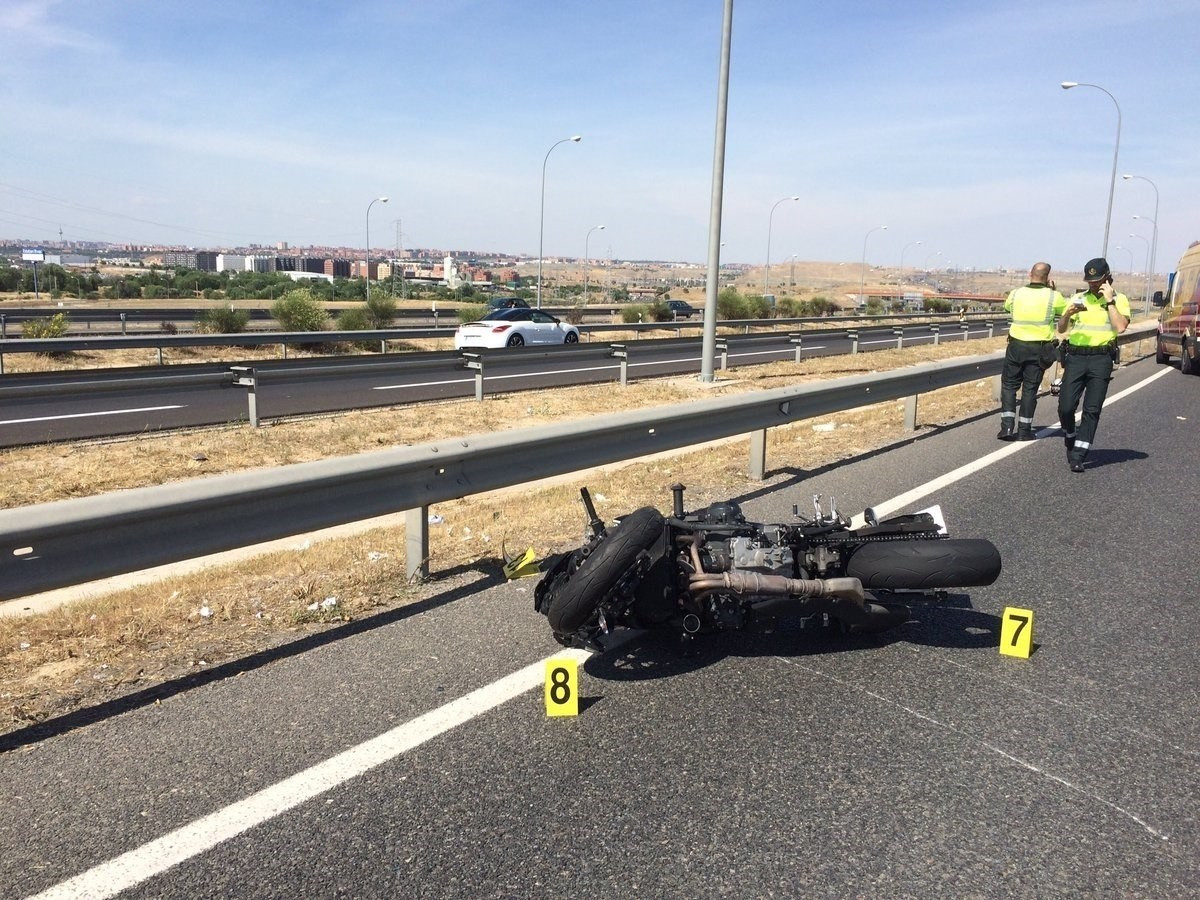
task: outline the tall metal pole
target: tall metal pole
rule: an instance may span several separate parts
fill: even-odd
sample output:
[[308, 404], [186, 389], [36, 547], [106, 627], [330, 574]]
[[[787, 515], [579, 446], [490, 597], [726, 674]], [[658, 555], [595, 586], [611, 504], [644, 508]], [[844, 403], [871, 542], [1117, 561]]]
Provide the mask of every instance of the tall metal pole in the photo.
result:
[[369, 257], [370, 251], [369, 228], [369, 216], [371, 208], [376, 202], [380, 202], [387, 203], [389, 199], [385, 196], [373, 199], [368, 205], [366, 212], [366, 238], [367, 242], [364, 269], [364, 299], [369, 301]]
[[903, 294], [904, 261], [904, 257], [907, 249], [912, 246], [918, 246], [924, 243], [920, 240], [919, 240], [906, 244], [902, 249], [900, 256], [900, 269], [898, 279], [898, 286]]
[[788, 200], [797, 201], [801, 198], [799, 196], [783, 197], [774, 203], [770, 209], [769, 218], [766, 255], [766, 264], [764, 272], [764, 287], [763, 292], [764, 298], [769, 292], [770, 260], [772, 226], [775, 209], [782, 203]]
[[1117, 100], [1107, 89], [1094, 84], [1063, 81], [1060, 86], [1065, 90], [1078, 86], [1093, 87], [1109, 96], [1117, 110], [1117, 124], [1110, 187], [1106, 217], [1103, 246], [1101, 255], [1106, 258], [1109, 238], [1112, 208], [1119, 150], [1121, 126], [1121, 111]]
[[560, 144], [567, 142], [573, 142], [577, 143], [581, 141], [581, 135], [576, 135], [571, 137], [557, 141], [548, 149], [543, 162], [541, 182], [541, 193], [539, 227], [538, 264], [536, 291], [536, 308], [541, 309], [542, 287], [543, 251], [544, 219], [544, 203], [546, 167], [551, 152]]
[[605, 225], [597, 225], [590, 228], [585, 237], [585, 256], [584, 260], [585, 270], [585, 275], [583, 297], [583, 305], [587, 306], [588, 283], [590, 271], [590, 257], [588, 251], [588, 242], [592, 231], [605, 229]]
[[1157, 237], [1157, 224], [1156, 219], [1150, 219], [1149, 217], [1134, 215], [1132, 218], [1136, 220], [1148, 220], [1152, 222], [1153, 229], [1152, 234], [1152, 239], [1149, 246], [1149, 253], [1147, 259], [1146, 284], [1144, 303], [1144, 309], [1148, 314], [1150, 305], [1150, 297], [1152, 286], [1152, 273], [1154, 245]]
[[719, 283], [721, 222], [723, 203], [723, 183], [730, 55], [733, 11], [733, 0], [724, 0], [721, 53], [719, 66], [718, 93], [710, 207], [710, 220], [707, 257], [707, 274], [700, 382], [712, 382], [715, 377], [715, 367], [717, 302]]
[[[1126, 180], [1137, 178], [1146, 181], [1154, 188], [1156, 200], [1155, 205], [1155, 213], [1154, 218], [1155, 226], [1152, 238], [1150, 261], [1150, 265], [1151, 293], [1156, 266], [1157, 234], [1157, 222], [1159, 206], [1159, 193], [1156, 184], [1151, 180], [1145, 176], [1133, 174], [1126, 174], [1121, 177]], [[1150, 301], [1149, 296], [1147, 296], [1145, 311], [1149, 313]]]
[[864, 237], [863, 253], [862, 258], [860, 288], [859, 298], [865, 307], [866, 301], [864, 298], [865, 288], [866, 260], [867, 241], [869, 237], [874, 231], [887, 229], [887, 225], [881, 225], [869, 230]]

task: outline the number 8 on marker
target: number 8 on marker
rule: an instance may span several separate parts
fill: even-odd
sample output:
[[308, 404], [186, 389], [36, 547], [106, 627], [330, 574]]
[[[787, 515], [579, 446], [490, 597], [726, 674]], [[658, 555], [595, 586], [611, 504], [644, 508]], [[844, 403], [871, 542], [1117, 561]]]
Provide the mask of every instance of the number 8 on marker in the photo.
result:
[[578, 662], [573, 658], [554, 658], [547, 661], [545, 677], [545, 698], [546, 712], [548, 716], [574, 716], [578, 714]]

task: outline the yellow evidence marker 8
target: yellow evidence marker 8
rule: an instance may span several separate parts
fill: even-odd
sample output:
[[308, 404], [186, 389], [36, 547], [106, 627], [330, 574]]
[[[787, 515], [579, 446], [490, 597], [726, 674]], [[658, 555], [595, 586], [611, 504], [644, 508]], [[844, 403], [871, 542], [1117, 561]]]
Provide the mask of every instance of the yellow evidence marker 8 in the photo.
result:
[[1029, 659], [1031, 653], [1033, 632], [1033, 610], [1014, 607], [1006, 607], [1003, 614], [1000, 647], [1000, 654]]
[[576, 659], [568, 657], [558, 657], [547, 660], [545, 674], [545, 701], [547, 716], [576, 716], [578, 712], [578, 663]]

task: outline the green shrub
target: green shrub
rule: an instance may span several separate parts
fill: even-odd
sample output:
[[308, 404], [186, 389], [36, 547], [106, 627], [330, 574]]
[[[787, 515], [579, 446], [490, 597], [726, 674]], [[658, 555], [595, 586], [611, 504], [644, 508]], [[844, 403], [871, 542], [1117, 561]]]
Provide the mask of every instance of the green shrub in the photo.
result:
[[217, 306], [206, 311], [197, 319], [196, 330], [201, 333], [228, 334], [239, 333], [245, 331], [251, 315], [248, 310], [234, 308], [226, 306]]
[[339, 312], [336, 319], [336, 330], [343, 331], [372, 330], [375, 326], [371, 314], [365, 306], [347, 308]]
[[468, 305], [457, 308], [457, 317], [460, 323], [465, 323], [472, 322], [480, 320], [489, 312], [489, 308], [485, 305]]
[[314, 298], [310, 290], [306, 288], [290, 290], [271, 305], [271, 316], [278, 321], [282, 330], [286, 332], [312, 332], [326, 330], [328, 315], [322, 304]]
[[745, 298], [733, 288], [727, 288], [718, 293], [717, 304], [718, 317], [724, 319], [742, 319], [749, 318], [749, 307]]
[[632, 304], [624, 307], [621, 312], [622, 322], [627, 323], [637, 323], [649, 320], [649, 310], [645, 305], [637, 304]]
[[58, 313], [46, 318], [31, 319], [22, 323], [22, 333], [24, 338], [31, 339], [38, 339], [57, 338], [65, 335], [69, 326], [69, 316], [65, 313]]
[[371, 323], [370, 328], [377, 329], [389, 328], [393, 325], [396, 309], [396, 303], [394, 299], [379, 292], [373, 292], [365, 305], [365, 311], [368, 315]]
[[674, 321], [674, 316], [671, 310], [667, 305], [664, 300], [658, 300], [648, 308], [648, 318], [653, 321], [659, 322]]
[[791, 318], [804, 316], [808, 313], [804, 311], [806, 306], [805, 302], [796, 298], [790, 297], [784, 297], [777, 300], [776, 307], [776, 316], [783, 318]]

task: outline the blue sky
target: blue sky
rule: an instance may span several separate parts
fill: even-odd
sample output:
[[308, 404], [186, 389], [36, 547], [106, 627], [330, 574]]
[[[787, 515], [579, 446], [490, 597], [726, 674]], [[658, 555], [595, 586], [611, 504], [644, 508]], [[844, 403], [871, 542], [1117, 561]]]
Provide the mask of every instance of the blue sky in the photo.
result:
[[[547, 163], [544, 244], [547, 255], [582, 256], [590, 228], [590, 256], [704, 262], [707, 245], [723, 0], [488, 0], [190, 3], [156, 0], [6, 0], [0, 7], [0, 237], [95, 240], [211, 247], [276, 243], [363, 246], [370, 199], [389, 196], [371, 210], [370, 237], [375, 248], [394, 246], [399, 219], [403, 245], [537, 253], [542, 163], [551, 144], [577, 133], [584, 139], [556, 147]], [[1120, 174], [1146, 175], [1160, 191], [1158, 271], [1168, 271], [1187, 244], [1200, 238], [1200, 172], [1197, 168], [1200, 0], [933, 3], [734, 0], [723, 218], [723, 261], [762, 264], [770, 226], [771, 259], [858, 261], [887, 265], [1024, 268], [1039, 258], [1075, 272], [1101, 251], [1116, 131], [1116, 107], [1100, 89], [1058, 87], [1065, 80], [1102, 85], [1120, 102], [1123, 128], [1108, 247], [1113, 269], [1143, 271], [1151, 223], [1156, 204], [1152, 185]]]

